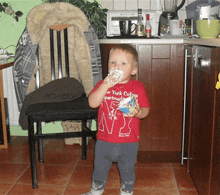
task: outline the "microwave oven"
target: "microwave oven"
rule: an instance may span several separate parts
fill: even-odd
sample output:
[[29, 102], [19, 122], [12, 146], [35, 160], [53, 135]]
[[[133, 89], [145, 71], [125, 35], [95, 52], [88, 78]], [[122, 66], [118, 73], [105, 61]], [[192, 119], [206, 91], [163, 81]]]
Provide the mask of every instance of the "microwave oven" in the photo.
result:
[[[131, 20], [131, 22], [137, 24], [138, 20], [138, 14], [137, 10], [111, 10], [107, 12], [107, 37], [121, 36], [120, 35], [119, 21], [122, 20]], [[150, 20], [152, 27], [152, 36], [153, 36], [157, 35], [158, 31], [158, 24], [156, 12], [152, 10], [142, 10], [142, 20], [144, 25], [146, 21], [146, 14], [150, 14]], [[132, 30], [134, 30], [135, 26], [136, 25], [132, 25]], [[134, 32], [130, 35], [135, 35], [135, 30]]]

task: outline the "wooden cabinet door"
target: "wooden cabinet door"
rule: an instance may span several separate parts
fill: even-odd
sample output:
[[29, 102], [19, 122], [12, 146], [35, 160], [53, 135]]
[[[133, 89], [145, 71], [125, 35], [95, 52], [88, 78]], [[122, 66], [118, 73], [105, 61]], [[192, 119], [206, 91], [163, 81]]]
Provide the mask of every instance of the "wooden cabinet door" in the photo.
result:
[[[213, 135], [212, 146], [211, 165], [210, 184], [210, 195], [220, 194], [220, 149], [220, 90], [215, 89], [214, 92], [215, 99], [214, 100], [214, 108], [215, 106], [213, 113], [214, 111], [213, 126]], [[220, 74], [220, 48], [216, 48], [215, 50], [216, 52], [212, 54], [215, 55], [217, 60], [215, 61], [216, 67], [214, 78], [216, 83], [218, 79], [218, 74]]]
[[138, 79], [144, 83], [148, 96], [150, 104], [150, 115], [145, 119], [141, 120], [141, 135], [140, 150], [145, 151], [181, 151], [182, 116], [183, 87], [184, 54], [184, 50], [183, 45], [138, 45], [139, 59], [139, 64]]
[[150, 151], [151, 146], [155, 144], [156, 145], [157, 143], [152, 144], [151, 139], [152, 135], [151, 133], [153, 116], [152, 113], [152, 105], [153, 107], [152, 100], [152, 62], [151, 58], [152, 52], [152, 47], [153, 46], [144, 44], [142, 45], [138, 45], [137, 48], [139, 54], [137, 79], [141, 81], [144, 85], [147, 93], [150, 105], [150, 114], [145, 118], [141, 120], [140, 125], [140, 141], [139, 150], [144, 151]]
[[193, 71], [194, 76], [193, 93], [193, 110], [192, 118], [193, 116], [192, 131], [192, 151], [190, 165], [190, 172], [197, 187], [199, 193], [203, 193], [208, 195], [208, 185], [210, 170], [211, 149], [212, 139], [212, 129], [213, 111], [214, 107], [213, 102], [214, 98], [213, 95], [213, 88], [211, 88], [211, 83], [213, 87], [213, 84], [211, 76], [204, 72], [203, 72], [196, 68], [194, 68]]
[[[135, 79], [143, 82], [147, 92], [150, 104], [150, 113], [148, 117], [141, 120], [140, 127], [141, 139], [139, 149], [141, 151], [168, 151], [181, 152], [182, 117], [183, 91], [183, 81], [184, 59], [184, 45], [159, 45], [139, 44], [133, 45], [135, 46], [139, 54], [138, 72]], [[101, 49], [103, 69], [103, 76], [107, 76], [109, 50], [116, 44], [100, 44]]]
[[[216, 94], [215, 101], [214, 120], [213, 119], [214, 125], [213, 143], [212, 158], [211, 160], [212, 164], [212, 173], [210, 179], [211, 179], [210, 186], [210, 195], [220, 194], [220, 148], [219, 150], [220, 144], [220, 88], [218, 91], [216, 88], [215, 92]], [[218, 78], [218, 74], [220, 74], [220, 48], [216, 48], [216, 58], [217, 60], [215, 61], [216, 65], [215, 78], [215, 82], [217, 82]]]
[[192, 66], [193, 81], [192, 85], [192, 104], [191, 135], [189, 161], [189, 170], [191, 175], [199, 194], [208, 194], [206, 195], [216, 194], [216, 192], [211, 194], [211, 181], [219, 182], [220, 181], [213, 178], [219, 177], [213, 171], [216, 167], [216, 172], [219, 165], [215, 166], [213, 164], [218, 164], [215, 158], [217, 158], [213, 154], [218, 151], [216, 143], [220, 143], [216, 139], [216, 134], [215, 130], [216, 126], [215, 122], [216, 114], [220, 112], [216, 110], [217, 103], [215, 86], [217, 73], [216, 66], [216, 61], [217, 57], [216, 53], [216, 49], [211, 49], [211, 55], [212, 57], [210, 69], [207, 71], [201, 67], [197, 66]]

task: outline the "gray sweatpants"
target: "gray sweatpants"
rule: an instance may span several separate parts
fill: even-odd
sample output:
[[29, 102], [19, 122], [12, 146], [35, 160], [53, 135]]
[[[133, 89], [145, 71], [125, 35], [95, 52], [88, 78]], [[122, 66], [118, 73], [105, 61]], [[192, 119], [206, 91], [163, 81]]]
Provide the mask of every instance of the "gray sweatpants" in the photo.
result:
[[121, 182], [121, 190], [128, 192], [132, 192], [133, 190], [134, 185], [135, 181], [135, 174], [134, 167], [136, 159], [138, 148], [139, 143], [110, 143], [99, 140], [97, 140], [95, 148], [95, 153], [94, 168], [92, 178], [92, 186], [91, 186], [93, 190], [103, 190], [108, 177], [108, 173], [110, 168], [111, 168], [112, 162], [117, 162], [117, 166], [120, 174]]

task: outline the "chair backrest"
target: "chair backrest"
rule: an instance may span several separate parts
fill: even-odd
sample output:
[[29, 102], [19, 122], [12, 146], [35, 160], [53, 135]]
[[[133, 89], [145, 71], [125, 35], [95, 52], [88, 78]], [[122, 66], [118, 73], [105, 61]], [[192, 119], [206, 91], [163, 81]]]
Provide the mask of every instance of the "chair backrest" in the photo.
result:
[[[54, 25], [49, 27], [50, 46], [50, 50], [51, 68], [51, 79], [52, 81], [56, 79], [56, 75], [58, 75], [58, 79], [63, 78], [62, 65], [63, 67], [62, 60], [62, 48], [64, 48], [65, 58], [65, 73], [66, 77], [70, 77], [69, 66], [69, 59], [68, 40], [68, 27], [72, 26], [71, 25], [61, 24], [57, 24], [59, 25]], [[40, 73], [39, 69], [36, 73], [36, 88], [39, 88], [40, 86]], [[55, 61], [55, 39], [56, 37], [57, 49], [56, 47], [57, 53], [56, 51], [57, 55], [58, 70], [56, 70]], [[64, 44], [63, 42], [64, 47], [62, 47], [61, 38], [61, 32], [63, 31], [64, 40], [63, 38]], [[37, 52], [38, 61], [39, 63], [39, 52]], [[58, 71], [58, 74], [56, 74], [56, 71]]]

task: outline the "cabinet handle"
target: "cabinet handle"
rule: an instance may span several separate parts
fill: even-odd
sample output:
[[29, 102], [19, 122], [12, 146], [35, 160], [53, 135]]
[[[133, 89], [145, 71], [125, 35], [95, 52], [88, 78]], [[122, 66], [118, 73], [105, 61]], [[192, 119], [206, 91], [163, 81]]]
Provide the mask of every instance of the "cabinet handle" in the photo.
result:
[[214, 88], [219, 89], [220, 89], [220, 72], [218, 75], [218, 80], [216, 84], [216, 87]]
[[200, 60], [200, 63], [201, 67], [210, 67], [211, 61], [211, 59], [206, 60], [206, 58], [205, 60], [204, 58]]
[[187, 80], [187, 58], [192, 56], [187, 54], [187, 49], [185, 49], [185, 60], [184, 75], [184, 89], [183, 96], [184, 94], [183, 101], [184, 99], [183, 106], [183, 119], [182, 134], [182, 147], [181, 162], [182, 166], [184, 162], [182, 162], [186, 159], [188, 158], [186, 157], [184, 157], [184, 153], [185, 141], [185, 122], [186, 106], [186, 86], [187, 82], [186, 84]]

